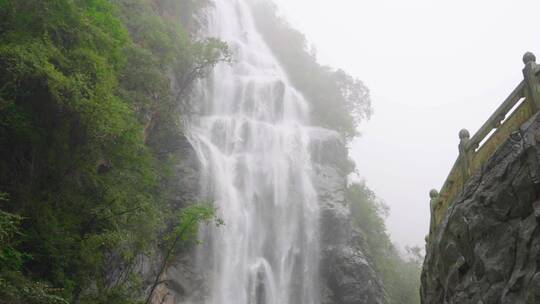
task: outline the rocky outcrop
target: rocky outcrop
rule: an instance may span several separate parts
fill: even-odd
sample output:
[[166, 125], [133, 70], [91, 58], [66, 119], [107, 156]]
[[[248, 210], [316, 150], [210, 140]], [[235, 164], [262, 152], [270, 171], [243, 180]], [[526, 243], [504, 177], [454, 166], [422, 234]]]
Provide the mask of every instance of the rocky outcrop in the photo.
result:
[[[160, 283], [154, 293], [151, 304], [167, 304], [190, 303], [189, 301], [194, 298], [203, 298], [206, 291], [205, 288], [204, 279], [201, 274], [195, 266], [195, 254], [193, 250], [188, 251], [177, 254], [173, 259], [165, 272], [161, 277]], [[155, 278], [159, 264], [152, 263], [152, 260], [148, 259], [145, 262], [147, 266], [146, 271], [147, 277], [153, 280]], [[153, 281], [146, 281], [149, 283], [153, 283]], [[157, 261], [162, 259], [153, 259]]]
[[[345, 198], [346, 183], [351, 164], [346, 145], [335, 132], [314, 128], [314, 132], [320, 135], [312, 144], [312, 154], [315, 164], [316, 177], [315, 181], [321, 208], [321, 271], [323, 304], [373, 304], [386, 303], [382, 284], [375, 271], [368, 255], [368, 250], [363, 233], [352, 225], [349, 208]], [[161, 277], [161, 283], [157, 289], [152, 304], [204, 303], [204, 297], [208, 294], [207, 285], [195, 262], [196, 249], [191, 248], [175, 256], [173, 261]], [[176, 158], [174, 169], [174, 178], [170, 179], [163, 187], [168, 199], [171, 211], [184, 207], [188, 202], [196, 202], [199, 192], [199, 161], [187, 138], [177, 138], [157, 139], [161, 146], [163, 156], [174, 151]], [[137, 265], [139, 274], [143, 279], [147, 292], [158, 273], [162, 258], [157, 250], [156, 256], [141, 256]], [[194, 109], [199, 106], [195, 99], [191, 105]], [[156, 137], [149, 136], [150, 141]]]
[[[321, 209], [321, 235], [322, 255], [321, 268], [323, 304], [373, 304], [386, 303], [382, 284], [373, 267], [368, 254], [368, 250], [362, 231], [354, 228], [351, 222], [349, 209], [345, 198], [346, 174], [349, 164], [346, 146], [335, 134], [327, 131], [317, 130], [321, 135], [312, 143], [312, 154], [316, 165], [315, 169], [316, 173], [315, 184], [318, 192]], [[173, 262], [162, 277], [163, 282], [159, 287], [152, 303], [169, 304], [201, 302], [206, 292], [204, 280], [195, 265], [195, 253], [192, 248], [176, 256]], [[169, 195], [172, 206], [180, 206], [184, 203], [195, 199], [194, 194], [198, 193], [198, 161], [189, 142], [180, 143], [179, 157], [182, 154], [175, 168], [176, 176], [174, 185], [167, 185], [169, 189], [178, 189]], [[149, 287], [158, 270], [161, 258], [157, 255], [151, 258], [142, 257], [138, 265], [142, 276]]]
[[422, 275], [422, 304], [451, 304], [540, 303], [540, 231], [539, 227], [540, 213], [540, 177], [540, 116], [536, 115], [511, 136], [496, 152], [476, 175], [469, 180], [461, 193], [451, 204], [442, 222], [431, 237]]
[[[187, 138], [183, 136], [178, 137], [162, 147], [170, 152], [174, 152], [175, 158], [175, 163], [173, 168], [173, 176], [164, 187], [164, 191], [167, 195], [169, 212], [174, 212], [198, 201], [200, 175], [199, 161], [193, 148]], [[161, 276], [159, 285], [155, 292], [153, 299], [152, 304], [169, 304], [186, 303], [187, 299], [204, 292], [204, 286], [202, 277], [196, 266], [195, 260], [196, 248], [188, 247], [184, 251], [180, 252], [172, 259], [169, 266]], [[158, 273], [163, 259], [158, 249], [158, 254], [152, 257], [141, 257], [140, 271], [147, 287], [145, 292], [148, 292]]]
[[316, 177], [315, 184], [318, 192], [321, 209], [321, 236], [322, 256], [321, 267], [323, 304], [372, 304], [385, 303], [385, 297], [381, 282], [377, 275], [367, 254], [367, 248], [363, 234], [360, 230], [353, 228], [350, 216], [350, 211], [345, 198], [346, 178], [349, 163], [346, 145], [333, 133], [321, 130], [317, 130], [320, 134], [312, 145], [312, 153], [315, 164]]
[[[171, 169], [172, 176], [163, 183], [162, 190], [167, 200], [167, 212], [173, 213], [178, 210], [198, 201], [199, 187], [199, 162], [196, 154], [188, 139], [179, 131], [176, 136], [168, 141], [157, 144], [158, 153], [169, 156], [174, 155], [174, 165]], [[196, 268], [195, 258], [196, 248], [188, 247], [174, 256], [169, 266], [160, 277], [159, 284], [154, 293], [150, 304], [169, 304], [186, 303], [187, 299], [204, 293], [203, 278]], [[163, 256], [156, 240], [156, 245], [151, 255], [138, 255], [134, 266], [135, 270], [143, 284], [143, 290], [141, 294], [141, 299], [146, 298], [160, 270], [163, 260]], [[115, 257], [111, 255], [109, 265], [118, 265], [111, 268], [108, 279], [112, 286], [120, 280], [124, 279], [125, 265], [119, 265], [115, 261]]]

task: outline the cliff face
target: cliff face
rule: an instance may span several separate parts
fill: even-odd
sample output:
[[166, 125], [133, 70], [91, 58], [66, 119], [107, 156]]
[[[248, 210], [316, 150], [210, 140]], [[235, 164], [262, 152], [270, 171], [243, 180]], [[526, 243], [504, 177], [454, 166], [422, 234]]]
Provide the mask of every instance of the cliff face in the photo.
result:
[[[199, 187], [199, 162], [196, 154], [187, 138], [180, 134], [169, 142], [159, 144], [160, 152], [174, 155], [175, 163], [172, 169], [173, 177], [168, 180], [168, 184], [162, 185], [162, 189], [166, 193], [167, 203], [164, 207], [167, 212], [173, 213], [198, 201]], [[196, 268], [196, 248], [186, 247], [179, 252], [171, 259], [169, 267], [160, 276], [159, 283], [150, 302], [154, 304], [169, 304], [186, 303], [188, 299], [197, 298], [202, 299], [205, 292], [204, 278]], [[137, 256], [134, 265], [134, 271], [142, 282], [143, 289], [140, 294], [141, 300], [146, 298], [159, 273], [163, 260], [163, 253], [159, 246], [159, 241], [155, 240], [153, 249], [150, 254], [142, 254]], [[127, 265], [121, 263], [115, 255], [110, 255], [108, 263], [111, 267], [107, 277], [108, 284], [112, 286], [117, 282], [123, 279]]]
[[[354, 228], [351, 222], [349, 209], [344, 194], [346, 186], [345, 165], [343, 161], [347, 159], [347, 150], [345, 144], [336, 137], [328, 135], [319, 138], [312, 143], [312, 152], [316, 165], [315, 171], [316, 175], [315, 180], [321, 208], [321, 233], [322, 237], [321, 260], [321, 269], [323, 304], [371, 304], [386, 303], [381, 281], [377, 275], [367, 254], [368, 249], [362, 232]], [[196, 267], [196, 250], [192, 248], [176, 256], [162, 278], [163, 283], [159, 287], [152, 303], [174, 304], [179, 303], [203, 303], [207, 289], [205, 281]], [[198, 190], [198, 160], [187, 139], [181, 145], [178, 156], [182, 155], [181, 160], [176, 166], [176, 183], [168, 186], [178, 190], [171, 197], [171, 206], [181, 206], [187, 202], [195, 200]], [[148, 286], [158, 271], [160, 256], [141, 257], [139, 265], [140, 273], [146, 279]]]
[[[311, 145], [311, 152], [315, 166], [315, 184], [319, 199], [321, 211], [321, 276], [322, 304], [371, 304], [386, 303], [382, 284], [367, 253], [369, 250], [362, 232], [352, 225], [350, 210], [345, 197], [347, 178], [349, 172], [348, 151], [345, 143], [333, 132], [327, 131], [327, 135], [322, 135], [314, 140]], [[205, 298], [208, 294], [208, 278], [204, 278], [201, 270], [197, 268], [196, 262], [197, 248], [187, 248], [175, 257], [161, 279], [162, 283], [156, 290], [152, 303], [166, 304], [189, 303], [205, 303]], [[175, 152], [177, 162], [174, 168], [175, 177], [166, 187], [169, 199], [169, 207], [173, 210], [185, 207], [188, 203], [198, 202], [200, 173], [199, 161], [193, 148], [186, 138], [178, 138], [171, 141], [169, 149]], [[158, 254], [150, 257], [141, 257], [138, 265], [139, 273], [144, 280], [147, 292], [159, 270], [162, 257]], [[198, 100], [192, 100], [193, 106], [198, 107]], [[325, 133], [318, 129], [317, 133]]]
[[322, 258], [321, 265], [323, 292], [323, 304], [370, 304], [385, 303], [385, 299], [381, 281], [374, 270], [373, 265], [367, 254], [368, 249], [362, 232], [352, 226], [349, 208], [345, 198], [346, 180], [346, 162], [348, 155], [347, 149], [344, 143], [336, 137], [329, 136], [320, 139], [313, 143], [313, 154], [316, 165], [316, 183], [321, 211]]
[[498, 303], [540, 303], [540, 271], [539, 267], [540, 241], [540, 230], [538, 226], [540, 215], [540, 161], [540, 116], [536, 115], [525, 124], [504, 143], [476, 175], [469, 180], [461, 194], [452, 202], [443, 220], [432, 236], [431, 244], [428, 248], [422, 275], [422, 303], [428, 304], [451, 303], [481, 303], [485, 304]]
[[[193, 247], [185, 249], [177, 254], [172, 260], [169, 266], [165, 271], [161, 277], [161, 283], [156, 290], [152, 303], [167, 304], [185, 303], [188, 298], [194, 297], [204, 292], [204, 280], [199, 272], [196, 268], [195, 257], [196, 251]], [[179, 137], [170, 144], [168, 148], [173, 149], [175, 153], [176, 162], [173, 169], [174, 178], [171, 179], [169, 184], [164, 187], [167, 191], [168, 201], [168, 208], [173, 212], [198, 201], [199, 187], [199, 163], [197, 156], [190, 143], [186, 137]], [[158, 273], [162, 262], [163, 257], [159, 253], [152, 257], [141, 257], [139, 265], [140, 273], [145, 282], [146, 292], [148, 292]]]

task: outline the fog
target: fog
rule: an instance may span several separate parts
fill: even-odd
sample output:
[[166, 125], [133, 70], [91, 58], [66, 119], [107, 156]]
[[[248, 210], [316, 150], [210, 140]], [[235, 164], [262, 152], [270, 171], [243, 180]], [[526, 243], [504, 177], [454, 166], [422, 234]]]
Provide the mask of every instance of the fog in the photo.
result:
[[401, 245], [423, 245], [429, 222], [429, 189], [440, 189], [457, 155], [458, 131], [465, 127], [473, 134], [521, 80], [522, 56], [525, 51], [540, 53], [537, 18], [540, 11], [540, 2], [531, 0], [475, 0], [431, 1], [425, 0], [275, 0], [281, 12], [293, 26], [303, 32], [316, 49], [320, 62], [343, 69], [364, 81], [371, 91], [375, 115], [361, 128], [362, 136], [351, 145], [352, 155], [357, 162], [359, 176], [392, 208], [387, 224], [393, 240]]

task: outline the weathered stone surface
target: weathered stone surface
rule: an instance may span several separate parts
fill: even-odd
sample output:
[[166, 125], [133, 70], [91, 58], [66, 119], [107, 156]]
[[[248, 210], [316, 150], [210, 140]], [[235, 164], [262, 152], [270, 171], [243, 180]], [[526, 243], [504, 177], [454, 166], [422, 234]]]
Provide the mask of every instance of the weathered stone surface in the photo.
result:
[[422, 276], [422, 304], [449, 304], [536, 303], [540, 303], [540, 271], [538, 263], [540, 256], [540, 232], [538, 225], [540, 210], [539, 190], [540, 116], [536, 115], [506, 141], [487, 162], [478, 173], [469, 180], [460, 195], [452, 202], [442, 222], [436, 229], [428, 246]]
[[[367, 248], [362, 232], [353, 228], [350, 217], [350, 213], [345, 197], [347, 162], [347, 150], [345, 145], [332, 131], [320, 136], [312, 145], [312, 152], [315, 162], [315, 185], [318, 193], [321, 209], [321, 246], [322, 256], [321, 267], [323, 304], [372, 304], [385, 303], [382, 284], [366, 254]], [[208, 291], [204, 279], [196, 268], [193, 250], [177, 256], [162, 278], [163, 284], [158, 288], [152, 304], [202, 303]], [[176, 179], [172, 182], [177, 183], [166, 187], [179, 189], [171, 194], [171, 205], [181, 208], [182, 202], [194, 200], [198, 191], [198, 161], [188, 141], [180, 145], [179, 156], [181, 154], [180, 162], [176, 167]], [[152, 258], [143, 258], [140, 264], [142, 276], [146, 278], [146, 285], [150, 287], [150, 280], [155, 277], [161, 258], [157, 256]]]
[[[332, 132], [326, 131], [312, 143], [312, 153], [315, 163], [315, 185], [318, 193], [321, 209], [321, 250], [322, 304], [373, 304], [386, 303], [382, 284], [375, 271], [367, 254], [368, 250], [362, 231], [355, 229], [351, 222], [349, 208], [345, 199], [346, 175], [349, 164], [347, 160], [348, 155], [346, 145]], [[161, 278], [162, 282], [156, 290], [151, 304], [203, 303], [208, 291], [205, 281], [196, 267], [194, 249], [176, 255], [174, 260]], [[199, 164], [196, 155], [186, 138], [181, 138], [179, 142], [170, 145], [170, 149], [174, 149], [178, 161], [174, 169], [175, 178], [171, 180], [169, 185], [163, 187], [167, 189], [171, 211], [182, 207], [187, 203], [196, 201], [199, 190]], [[141, 256], [136, 264], [137, 270], [143, 280], [146, 294], [157, 274], [162, 258], [159, 253], [151, 257]], [[111, 280], [119, 280], [121, 269], [111, 271]]]
[[[173, 177], [168, 180], [168, 184], [163, 184], [162, 188], [168, 200], [167, 212], [173, 212], [190, 204], [198, 201], [199, 187], [199, 162], [196, 154], [187, 138], [180, 134], [167, 143], [159, 145], [162, 155], [175, 155], [175, 164], [172, 169]], [[203, 279], [195, 268], [195, 248], [188, 248], [174, 257], [170, 265], [160, 277], [160, 283], [154, 293], [151, 304], [169, 304], [186, 303], [187, 298], [199, 297], [204, 287]], [[154, 252], [151, 256], [143, 255], [138, 256], [134, 266], [135, 273], [139, 276], [143, 284], [143, 289], [141, 293], [141, 298], [146, 298], [158, 274], [163, 258], [156, 239]], [[114, 285], [120, 280], [124, 279], [125, 265], [115, 262], [117, 258], [112, 254], [109, 258], [111, 267], [110, 271], [107, 277], [110, 285]]]
[[337, 136], [321, 136], [313, 144], [312, 153], [316, 165], [315, 169], [316, 173], [315, 185], [318, 193], [321, 210], [321, 234], [322, 256], [321, 267], [323, 304], [372, 304], [385, 303], [385, 299], [381, 281], [377, 276], [367, 255], [367, 249], [362, 231], [353, 228], [351, 221], [349, 209], [345, 198], [347, 155], [346, 146]]
[[[200, 273], [196, 268], [195, 257], [196, 252], [195, 248], [189, 248], [174, 257], [172, 261], [161, 278], [161, 282], [152, 302], [154, 304], [169, 304], [186, 303], [187, 299], [198, 297], [204, 287], [204, 281]], [[200, 174], [199, 162], [196, 153], [187, 138], [181, 137], [177, 139], [176, 143], [172, 144], [176, 160], [173, 170], [174, 178], [170, 179], [169, 184], [163, 186], [166, 190], [169, 203], [169, 207], [172, 212], [193, 203], [198, 202]], [[151, 285], [157, 274], [162, 258], [161, 256], [155, 256], [148, 260], [148, 271], [143, 275], [148, 292]]]
[[[202, 299], [207, 292], [204, 279], [196, 267], [194, 251], [189, 249], [189, 251], [178, 254], [173, 260], [165, 272], [161, 277], [161, 282], [159, 286], [156, 290], [153, 298], [151, 304], [167, 304], [190, 303], [194, 299]], [[150, 273], [146, 273], [148, 278], [155, 279], [158, 267], [152, 267]], [[147, 288], [146, 292], [148, 293], [152, 282], [147, 281]], [[147, 261], [149, 264], [153, 261]]]

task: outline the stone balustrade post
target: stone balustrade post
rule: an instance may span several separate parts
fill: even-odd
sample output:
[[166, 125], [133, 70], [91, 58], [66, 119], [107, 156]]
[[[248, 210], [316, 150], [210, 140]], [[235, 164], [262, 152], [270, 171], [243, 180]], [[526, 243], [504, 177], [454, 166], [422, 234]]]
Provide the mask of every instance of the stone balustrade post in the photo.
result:
[[532, 52], [527, 52], [523, 57], [523, 61], [525, 65], [523, 72], [524, 77], [526, 85], [525, 94], [530, 103], [531, 109], [533, 114], [540, 110], [540, 83], [536, 75], [538, 68], [536, 61], [536, 57]]
[[470, 134], [468, 130], [462, 129], [459, 133], [460, 142], [459, 145], [459, 156], [460, 160], [459, 160], [462, 172], [463, 185], [470, 176], [471, 151], [467, 147], [470, 140]]
[[430, 236], [433, 232], [436, 226], [436, 213], [437, 205], [439, 201], [439, 194], [437, 190], [433, 189], [432, 189], [429, 194], [430, 198], [430, 223], [429, 234]]

